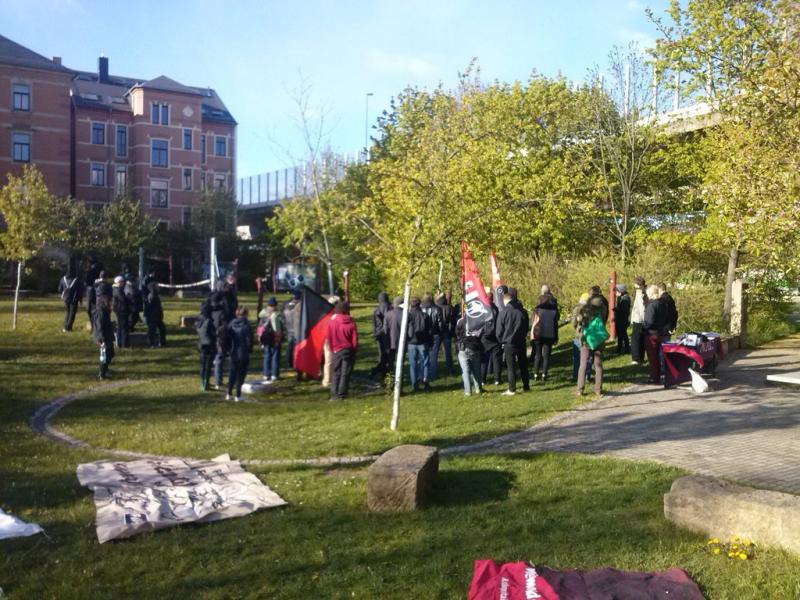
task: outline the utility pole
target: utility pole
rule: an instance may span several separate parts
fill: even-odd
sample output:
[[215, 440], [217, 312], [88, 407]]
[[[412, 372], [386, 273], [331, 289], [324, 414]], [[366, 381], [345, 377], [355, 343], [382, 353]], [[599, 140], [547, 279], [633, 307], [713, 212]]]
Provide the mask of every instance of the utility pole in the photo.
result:
[[371, 91], [370, 93], [366, 93], [365, 100], [365, 118], [364, 135], [365, 139], [364, 146], [364, 154], [366, 160], [369, 155], [369, 137], [368, 133], [369, 127], [369, 98], [374, 95]]

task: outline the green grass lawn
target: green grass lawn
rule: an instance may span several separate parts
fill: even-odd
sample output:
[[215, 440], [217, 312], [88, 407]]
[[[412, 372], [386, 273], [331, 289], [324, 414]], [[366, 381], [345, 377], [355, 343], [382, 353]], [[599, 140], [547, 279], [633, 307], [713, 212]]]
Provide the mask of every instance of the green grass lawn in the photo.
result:
[[[759, 550], [754, 561], [736, 562], [707, 553], [703, 537], [680, 530], [663, 519], [662, 496], [681, 471], [661, 466], [570, 455], [459, 456], [444, 459], [429, 508], [410, 515], [372, 515], [365, 508], [366, 468], [249, 467], [290, 503], [287, 507], [208, 525], [186, 526], [99, 546], [94, 534], [94, 507], [89, 490], [79, 487], [74, 469], [81, 462], [103, 458], [101, 452], [64, 448], [32, 434], [26, 420], [37, 406], [60, 395], [95, 385], [97, 350], [83, 330], [84, 316], [78, 316], [79, 332], [61, 335], [59, 300], [23, 299], [19, 330], [10, 332], [10, 301], [0, 303], [0, 507], [44, 526], [47, 536], [0, 542], [0, 588], [11, 598], [162, 597], [175, 594], [194, 597], [463, 598], [470, 580], [472, 559], [523, 560], [560, 568], [609, 566], [632, 569], [685, 568], [711, 598], [800, 598], [800, 558], [775, 550]], [[458, 377], [444, 379], [429, 393], [403, 397], [400, 432], [389, 431], [390, 400], [380, 391], [332, 404], [318, 384], [283, 381], [248, 405], [223, 402], [219, 393], [199, 393], [193, 332], [170, 327], [168, 349], [125, 351], [111, 367], [117, 379], [137, 380], [133, 385], [81, 399], [58, 413], [55, 426], [95, 446], [202, 457], [228, 452], [236, 458], [263, 459], [376, 453], [402, 442], [423, 442], [442, 446], [482, 439], [519, 429], [576, 404], [569, 378], [569, 346], [562, 343], [551, 382], [509, 399], [493, 389], [482, 397], [463, 398]], [[608, 361], [609, 389], [618, 389], [637, 375], [622, 359]], [[366, 334], [368, 310], [357, 313], [365, 344], [356, 372], [363, 376], [374, 363], [375, 353]], [[197, 300], [166, 302], [168, 326], [196, 310]], [[258, 351], [251, 368], [261, 368]]]

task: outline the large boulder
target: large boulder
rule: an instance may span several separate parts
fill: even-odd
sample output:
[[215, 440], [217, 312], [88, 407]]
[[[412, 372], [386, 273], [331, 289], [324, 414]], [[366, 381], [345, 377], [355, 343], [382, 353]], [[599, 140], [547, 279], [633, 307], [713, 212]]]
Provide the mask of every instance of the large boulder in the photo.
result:
[[368, 469], [367, 502], [369, 510], [376, 512], [395, 512], [416, 510], [422, 505], [426, 493], [430, 488], [438, 472], [438, 451], [435, 447], [419, 445], [404, 445], [393, 448], [382, 455]]
[[777, 546], [800, 554], [800, 497], [789, 494], [746, 487], [704, 476], [686, 476], [673, 481], [670, 492], [664, 495], [664, 512], [667, 519], [682, 527], [723, 539], [737, 536], [768, 546]]

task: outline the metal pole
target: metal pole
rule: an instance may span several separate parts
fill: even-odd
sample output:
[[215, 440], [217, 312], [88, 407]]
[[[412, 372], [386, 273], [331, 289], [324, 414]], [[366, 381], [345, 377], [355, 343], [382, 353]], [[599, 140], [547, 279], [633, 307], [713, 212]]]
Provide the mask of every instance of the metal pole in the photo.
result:
[[365, 134], [364, 151], [365, 158], [368, 157], [369, 151], [369, 138], [368, 134], [369, 122], [369, 98], [374, 95], [372, 92], [366, 93], [365, 104], [365, 126], [364, 130]]
[[217, 270], [216, 251], [216, 238], [212, 237], [210, 240], [210, 266], [209, 270], [210, 282], [210, 288], [213, 292], [216, 288], [216, 284], [218, 276]]
[[410, 279], [407, 279], [404, 287], [404, 296], [403, 313], [401, 321], [400, 338], [398, 346], [393, 397], [392, 414], [390, 425], [391, 430], [396, 431], [399, 423], [400, 409], [400, 397], [402, 386], [402, 373], [405, 347], [406, 343], [411, 284]]

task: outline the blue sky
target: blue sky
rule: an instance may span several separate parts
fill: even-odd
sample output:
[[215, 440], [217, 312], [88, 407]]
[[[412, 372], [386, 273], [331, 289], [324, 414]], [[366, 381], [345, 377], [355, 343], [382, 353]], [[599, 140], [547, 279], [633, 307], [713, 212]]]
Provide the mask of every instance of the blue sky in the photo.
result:
[[1, 0], [0, 5], [0, 33], [44, 55], [59, 55], [68, 67], [93, 71], [102, 52], [109, 57], [111, 74], [147, 78], [164, 74], [185, 84], [215, 87], [238, 121], [238, 175], [245, 176], [289, 166], [292, 156], [302, 156], [301, 138], [294, 122], [297, 112], [291, 93], [304, 81], [311, 87], [313, 112], [323, 109], [328, 116], [330, 146], [341, 152], [355, 152], [364, 145], [366, 93], [375, 94], [369, 100], [370, 125], [392, 97], [408, 85], [432, 87], [441, 82], [450, 87], [473, 57], [477, 58], [484, 80], [526, 80], [533, 69], [548, 76], [560, 73], [581, 81], [592, 66], [604, 63], [611, 46], [636, 41], [643, 45], [651, 44], [657, 32], [644, 13], [646, 5], [662, 14], [669, 0], [361, 0], [248, 1], [192, 0]]

